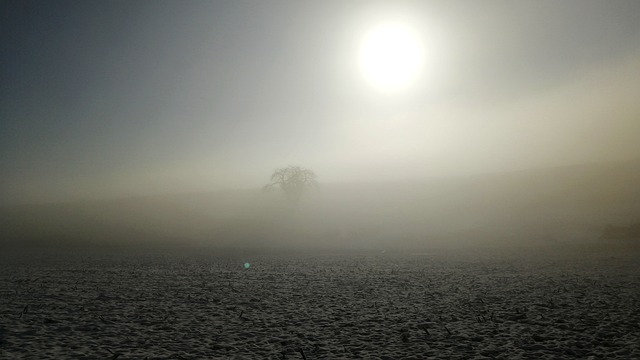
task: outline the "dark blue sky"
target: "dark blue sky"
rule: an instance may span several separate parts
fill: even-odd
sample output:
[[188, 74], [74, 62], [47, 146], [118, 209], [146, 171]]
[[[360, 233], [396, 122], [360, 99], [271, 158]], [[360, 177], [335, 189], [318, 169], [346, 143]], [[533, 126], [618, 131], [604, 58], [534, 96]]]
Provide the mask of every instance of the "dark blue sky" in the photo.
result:
[[[640, 98], [640, 1], [577, 1], [399, 2], [335, 1], [1, 1], [0, 14], [0, 200], [7, 203], [75, 199], [261, 186], [273, 168], [293, 163], [314, 167], [324, 181], [391, 179], [505, 170], [580, 162], [616, 160], [640, 156], [631, 134], [640, 130], [640, 110], [633, 99]], [[432, 68], [409, 92], [385, 96], [370, 89], [359, 75], [355, 59], [360, 35], [377, 23], [401, 15], [419, 22]]]

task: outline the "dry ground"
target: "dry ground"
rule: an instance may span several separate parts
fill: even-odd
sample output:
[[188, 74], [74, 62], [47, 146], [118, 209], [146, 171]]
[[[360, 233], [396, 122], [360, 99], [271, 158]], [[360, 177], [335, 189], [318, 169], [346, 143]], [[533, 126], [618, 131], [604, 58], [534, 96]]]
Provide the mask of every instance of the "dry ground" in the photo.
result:
[[[437, 251], [429, 253], [375, 253], [224, 256], [209, 250], [195, 253], [165, 250], [150, 253], [112, 252], [32, 252], [1, 255], [0, 271], [0, 358], [23, 359], [207, 359], [304, 359], [369, 358], [393, 359], [454, 358], [598, 358], [613, 357], [640, 358], [640, 258], [637, 253], [588, 251], [578, 254], [535, 251]], [[247, 270], [242, 266], [246, 260], [253, 265]]]

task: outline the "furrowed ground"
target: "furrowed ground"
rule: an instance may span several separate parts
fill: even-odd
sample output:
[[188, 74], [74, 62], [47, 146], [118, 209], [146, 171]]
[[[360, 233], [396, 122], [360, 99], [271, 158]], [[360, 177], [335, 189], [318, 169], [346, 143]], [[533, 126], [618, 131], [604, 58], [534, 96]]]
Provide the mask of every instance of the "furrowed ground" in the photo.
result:
[[291, 359], [380, 358], [392, 359], [453, 358], [513, 358], [525, 356], [539, 358], [640, 357], [640, 258], [637, 253], [586, 252], [575, 254], [538, 251], [438, 251], [423, 253], [373, 253], [224, 256], [211, 252], [166, 251], [147, 252], [36, 252], [3, 255], [0, 274], [0, 358], [153, 359], [254, 358]]

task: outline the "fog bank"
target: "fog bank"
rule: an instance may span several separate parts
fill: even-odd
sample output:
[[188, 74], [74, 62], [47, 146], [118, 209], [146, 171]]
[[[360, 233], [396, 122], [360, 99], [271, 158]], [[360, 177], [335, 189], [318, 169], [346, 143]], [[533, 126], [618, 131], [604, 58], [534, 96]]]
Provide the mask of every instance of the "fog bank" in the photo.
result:
[[569, 243], [588, 243], [597, 241], [606, 224], [628, 224], [640, 219], [640, 161], [587, 165], [465, 177], [435, 178], [421, 181], [369, 183], [325, 184], [317, 191], [308, 193], [296, 207], [277, 194], [253, 190], [142, 197], [89, 202], [44, 204], [2, 208], [1, 234], [5, 245], [122, 245], [157, 245], [164, 244], [229, 248], [246, 248], [371, 249], [426, 248], [435, 246], [556, 244]]

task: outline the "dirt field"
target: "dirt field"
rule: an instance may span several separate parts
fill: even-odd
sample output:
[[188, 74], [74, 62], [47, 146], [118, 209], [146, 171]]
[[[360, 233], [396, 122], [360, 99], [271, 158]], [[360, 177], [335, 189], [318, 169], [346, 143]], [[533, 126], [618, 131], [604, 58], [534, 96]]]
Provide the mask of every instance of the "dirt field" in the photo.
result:
[[532, 251], [486, 251], [407, 253], [296, 254], [292, 255], [223, 256], [209, 250], [196, 253], [166, 250], [149, 253], [121, 252], [54, 252], [3, 254], [0, 265], [0, 359], [207, 359], [321, 359], [354, 358], [405, 359], [440, 358], [447, 359], [518, 358], [640, 358], [640, 258], [637, 253], [591, 251], [577, 254]]

